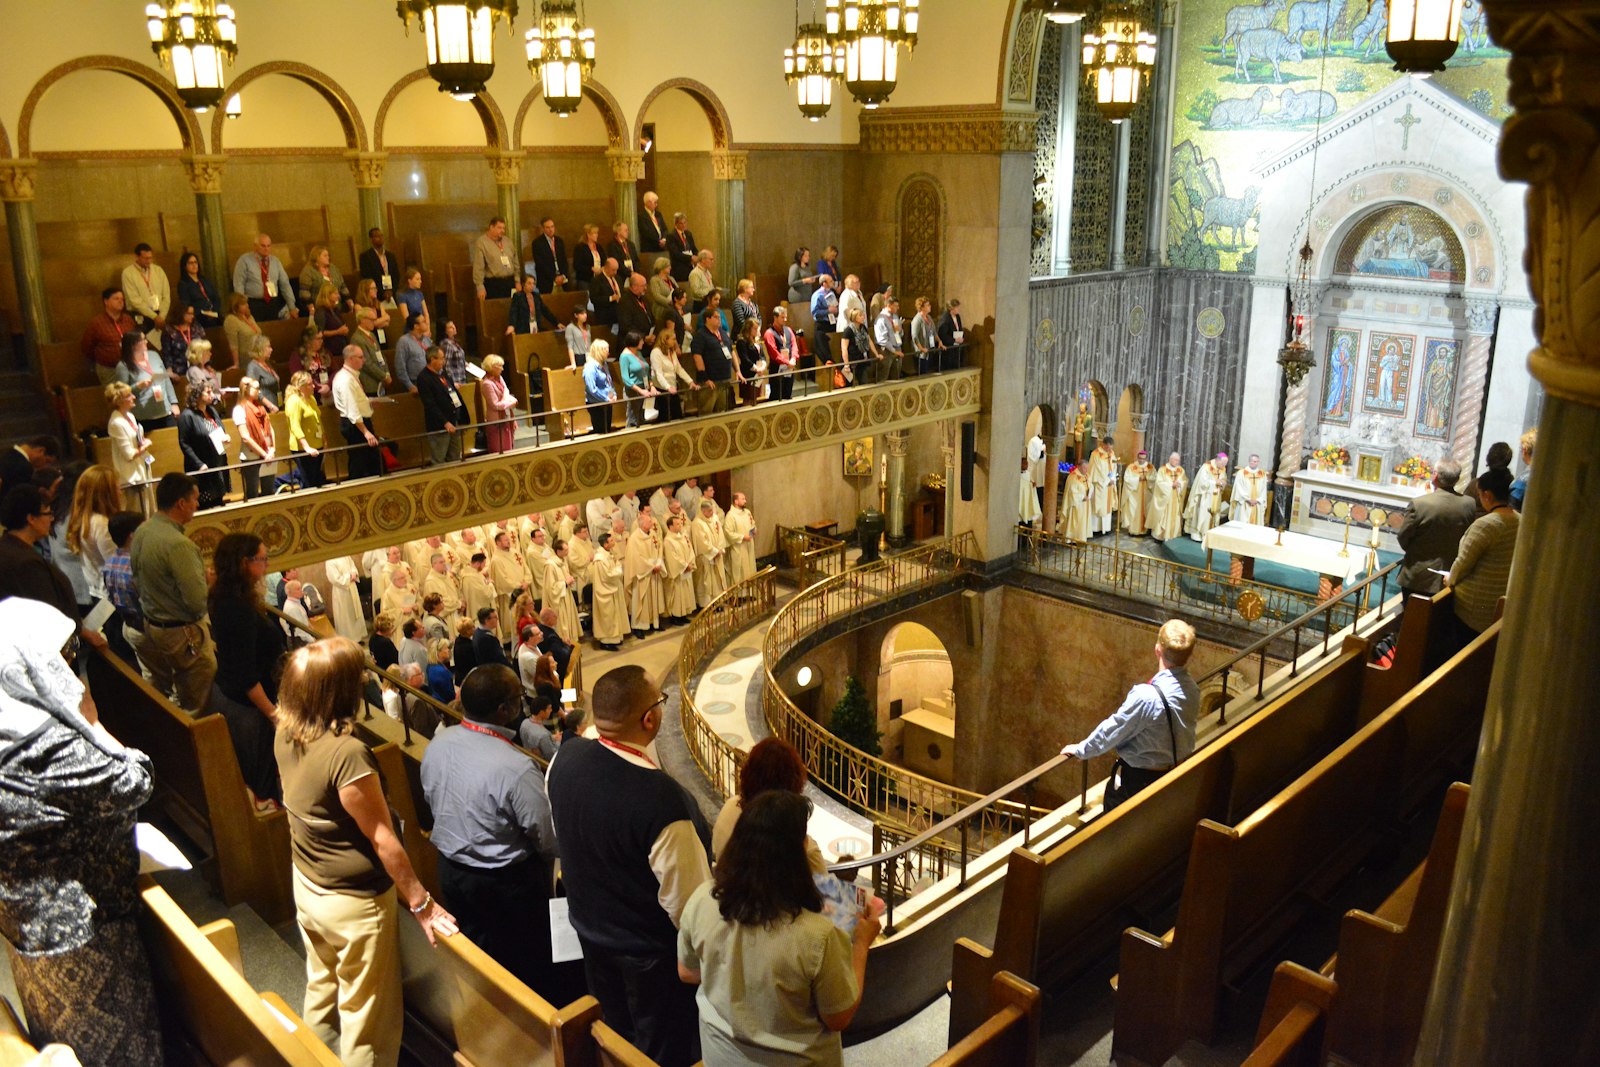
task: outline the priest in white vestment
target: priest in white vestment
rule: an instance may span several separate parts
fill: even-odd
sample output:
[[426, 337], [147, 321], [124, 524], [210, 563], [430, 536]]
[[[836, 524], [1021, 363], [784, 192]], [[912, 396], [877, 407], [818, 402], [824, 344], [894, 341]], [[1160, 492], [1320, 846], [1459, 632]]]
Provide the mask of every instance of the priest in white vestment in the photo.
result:
[[573, 532], [580, 521], [579, 510], [576, 504], [568, 504], [562, 510], [555, 527], [554, 534], [556, 540], [569, 542], [572, 540]]
[[368, 635], [366, 622], [362, 609], [359, 590], [357, 584], [360, 574], [358, 565], [354, 557], [342, 556], [326, 561], [325, 572], [330, 586], [329, 609], [336, 633], [358, 643], [364, 641]]
[[582, 604], [585, 589], [589, 586], [592, 580], [592, 567], [595, 551], [595, 547], [589, 527], [583, 523], [575, 527], [573, 540], [567, 544], [568, 551], [566, 559], [569, 572], [576, 580], [573, 589], [574, 598]]
[[1258, 454], [1250, 454], [1247, 466], [1238, 470], [1234, 478], [1231, 511], [1232, 519], [1258, 525], [1265, 525], [1267, 520], [1266, 508], [1269, 479], [1268, 473], [1260, 468], [1260, 458]]
[[1088, 469], [1087, 475], [1090, 487], [1091, 532], [1096, 534], [1109, 533], [1113, 530], [1114, 513], [1118, 507], [1116, 454], [1113, 447], [1114, 439], [1107, 435], [1092, 452], [1087, 463]]
[[487, 561], [481, 550], [474, 553], [475, 559], [461, 573], [461, 580], [463, 609], [468, 619], [477, 620], [479, 609], [486, 607], [498, 610], [498, 598], [487, 574]]
[[703, 500], [700, 505], [700, 516], [692, 525], [692, 542], [696, 551], [695, 583], [697, 604], [703, 609], [725, 590], [723, 563], [726, 552], [726, 540], [721, 524], [715, 517], [712, 501]]
[[618, 509], [624, 521], [625, 530], [630, 536], [636, 525], [642, 503], [638, 497], [636, 491], [630, 489], [617, 499]]
[[611, 526], [611, 518], [618, 510], [616, 504], [611, 498], [603, 496], [587, 502], [585, 512], [587, 523], [591, 530], [597, 534], [601, 531], [608, 531]]
[[677, 489], [674, 496], [686, 513], [691, 515], [693, 520], [698, 520], [699, 514], [698, 504], [703, 495], [696, 477], [689, 477]]
[[556, 610], [556, 629], [560, 637], [569, 644], [575, 645], [581, 637], [581, 627], [573, 591], [576, 581], [567, 569], [568, 547], [565, 542], [558, 542], [551, 556], [546, 557], [542, 574], [541, 589], [543, 606]]
[[1123, 472], [1121, 494], [1121, 519], [1124, 530], [1135, 536], [1142, 536], [1148, 533], [1151, 519], [1150, 508], [1152, 481], [1155, 468], [1149, 461], [1147, 451], [1140, 450], [1134, 463], [1128, 465]]
[[686, 531], [683, 517], [679, 514], [669, 516], [663, 550], [666, 585], [666, 611], [669, 621], [684, 622], [697, 610], [694, 582], [695, 550]]
[[673, 498], [672, 487], [668, 485], [657, 488], [652, 494], [649, 500], [649, 504], [658, 521], [664, 523], [669, 513], [669, 503]]
[[756, 526], [744, 493], [735, 491], [732, 495], [732, 505], [723, 519], [724, 531], [728, 546], [729, 585], [736, 584], [754, 576], [756, 569], [755, 535]]
[[664, 568], [660, 545], [653, 533], [653, 519], [646, 513], [640, 515], [633, 531], [628, 537], [624, 560], [624, 582], [628, 594], [630, 617], [634, 635], [643, 637], [647, 631], [661, 627], [660, 619], [665, 607]]
[[461, 614], [461, 596], [458, 580], [449, 570], [446, 556], [442, 550], [434, 553], [430, 561], [430, 570], [425, 574], [419, 593], [424, 600], [431, 594], [439, 594], [441, 602], [441, 614], [450, 626], [454, 626], [455, 618]]
[[370, 573], [371, 583], [371, 597], [374, 613], [381, 609], [377, 607], [383, 600], [388, 591], [392, 573], [399, 568], [409, 569], [409, 565], [404, 562], [401, 546], [396, 545], [387, 547], [383, 554], [384, 558], [376, 563]]
[[1150, 528], [1153, 538], [1159, 542], [1182, 536], [1183, 521], [1188, 485], [1187, 475], [1182, 466], [1180, 453], [1172, 452], [1167, 462], [1152, 475]]
[[496, 604], [500, 619], [500, 635], [503, 642], [513, 641], [516, 622], [515, 614], [512, 610], [516, 592], [527, 587], [527, 573], [522, 557], [513, 547], [513, 535], [508, 531], [501, 529], [496, 531], [493, 544], [495, 550], [489, 561], [488, 576], [496, 597]]
[[600, 535], [595, 551], [592, 566], [593, 593], [592, 616], [592, 634], [598, 646], [611, 651], [617, 650], [630, 631], [626, 593], [624, 587], [624, 569], [621, 557], [622, 547], [615, 542], [611, 533], [607, 531]]
[[1087, 464], [1081, 463], [1074, 467], [1065, 481], [1062, 535], [1071, 541], [1088, 542], [1092, 532], [1092, 521], [1090, 508], [1091, 486], [1087, 471]]
[[412, 585], [409, 567], [402, 565], [391, 572], [389, 586], [378, 610], [392, 614], [396, 621], [396, 630], [400, 631], [407, 618], [421, 620], [420, 600]]
[[1200, 543], [1207, 531], [1224, 521], [1221, 500], [1226, 484], [1227, 453], [1218, 453], [1217, 457], [1198, 468], [1194, 477], [1186, 512], [1186, 522], [1191, 539]]

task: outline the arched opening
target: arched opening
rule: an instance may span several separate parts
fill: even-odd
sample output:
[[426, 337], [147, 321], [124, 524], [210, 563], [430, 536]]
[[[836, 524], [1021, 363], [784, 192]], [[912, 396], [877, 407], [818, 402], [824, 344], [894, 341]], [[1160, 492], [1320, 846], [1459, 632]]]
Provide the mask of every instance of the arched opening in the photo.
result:
[[[198, 122], [159, 71], [117, 56], [85, 56], [61, 65], [46, 73], [32, 88], [23, 104], [18, 123], [18, 155], [25, 159], [40, 152], [69, 151], [90, 147], [101, 150], [128, 150], [170, 147], [172, 143], [159, 132], [172, 129], [160, 117], [163, 109], [176, 127], [179, 151], [192, 153], [204, 149]], [[41, 125], [42, 139], [36, 143], [33, 128], [47, 93], [51, 98]], [[148, 89], [151, 95], [127, 92], [125, 77]], [[107, 99], [117, 100], [116, 121], [107, 121], [105, 106]]]
[[1102, 437], [1110, 431], [1110, 418], [1109, 395], [1104, 383], [1091, 379], [1080, 386], [1074, 398], [1074, 410], [1069, 420], [1067, 454], [1077, 462], [1081, 462], [1095, 448]]
[[[211, 124], [212, 152], [223, 153], [225, 133], [235, 148], [342, 147], [350, 151], [365, 151], [368, 142], [365, 128], [353, 99], [344, 89], [313, 67], [291, 62], [277, 62], [252, 67], [231, 81], [228, 93], [241, 97], [242, 113], [230, 121], [220, 109], [213, 113]], [[314, 104], [313, 97], [325, 104], [325, 109]]]
[[1141, 385], [1131, 383], [1123, 391], [1119, 399], [1114, 433], [1116, 454], [1119, 463], [1126, 464], [1134, 461], [1140, 451], [1145, 449], [1146, 422], [1144, 392]]
[[542, 218], [553, 217], [570, 256], [582, 240], [582, 227], [589, 222], [601, 227], [600, 245], [611, 241], [613, 217], [616, 211], [612, 175], [604, 152], [622, 147], [628, 132], [616, 101], [605, 87], [591, 79], [584, 85], [584, 103], [566, 119], [554, 115], [543, 103], [542, 86], [536, 83], [522, 100], [512, 124], [513, 148], [526, 156], [521, 175], [520, 212], [524, 229], [536, 236]]
[[910, 770], [942, 782], [955, 782], [955, 702], [951, 661], [945, 646], [932, 630], [916, 622], [903, 622], [891, 629], [884, 639], [880, 656], [877, 692], [879, 719], [884, 726], [886, 752], [899, 752], [899, 761]]
[[[1029, 483], [1040, 511], [1040, 518], [1044, 516], [1044, 505], [1056, 483], [1052, 474], [1061, 460], [1063, 431], [1060, 416], [1051, 404], [1042, 404], [1033, 406], [1025, 421], [1022, 455], [1028, 464]], [[1021, 513], [1027, 515], [1030, 510], [1022, 500]], [[1034, 444], [1036, 436], [1041, 440], [1038, 446]]]
[[591, 79], [584, 84], [584, 97], [591, 107], [579, 107], [573, 115], [564, 119], [535, 104], [542, 99], [542, 86], [536, 82], [521, 102], [512, 125], [512, 149], [520, 150], [527, 146], [596, 146], [612, 148], [623, 148], [627, 133], [620, 106], [614, 96], [603, 85]]
[[474, 143], [481, 137], [486, 148], [493, 150], [509, 144], [505, 120], [493, 98], [486, 94], [478, 94], [469, 102], [457, 101], [437, 89], [424, 68], [403, 77], [390, 88], [379, 107], [374, 126], [374, 151], [383, 151], [388, 140], [410, 147], [460, 146]]
[[0, 158], [11, 159], [11, 148], [9, 138], [4, 123], [0, 121]]
[[[722, 241], [718, 216], [712, 153], [729, 147], [730, 129], [725, 109], [708, 87], [689, 79], [676, 79], [660, 84], [646, 96], [635, 125], [634, 146], [644, 151], [644, 178], [639, 184], [639, 192], [656, 191], [665, 223], [671, 227], [675, 213], [683, 212], [698, 249], [717, 251]], [[719, 284], [731, 284], [732, 280], [719, 277]]]

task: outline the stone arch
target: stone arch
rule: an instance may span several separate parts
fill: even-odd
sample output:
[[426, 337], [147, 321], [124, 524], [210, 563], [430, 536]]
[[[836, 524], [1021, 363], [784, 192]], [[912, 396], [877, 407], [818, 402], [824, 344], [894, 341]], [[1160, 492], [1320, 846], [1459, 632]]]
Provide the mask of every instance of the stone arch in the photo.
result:
[[[609, 147], [614, 149], [626, 147], [623, 142], [627, 132], [620, 104], [611, 92], [592, 78], [585, 81], [583, 88], [584, 96], [593, 102], [605, 125]], [[534, 103], [542, 97], [542, 85], [537, 80], [523, 99], [516, 112], [511, 129], [511, 147], [513, 151], [522, 151], [521, 131], [528, 112]]]
[[[355, 102], [346, 90], [317, 69], [298, 62], [281, 61], [257, 65], [237, 76], [228, 87], [229, 96], [240, 92], [248, 84], [262, 77], [273, 75], [288, 77], [314, 90], [332, 109], [344, 132], [347, 150], [363, 152], [367, 151], [368, 137]], [[213, 154], [223, 153], [223, 136], [226, 120], [224, 109], [214, 109], [210, 135]]]
[[[486, 93], [478, 93], [470, 101], [483, 124], [487, 148], [494, 150], [504, 149], [510, 142], [503, 115], [495, 101]], [[384, 128], [388, 113], [399, 94], [414, 83], [429, 78], [428, 72], [423, 67], [400, 78], [388, 91], [381, 102], [375, 119], [373, 137], [373, 151], [384, 151]]]
[[30, 155], [32, 122], [40, 101], [53, 85], [74, 73], [86, 70], [104, 70], [124, 75], [155, 93], [166, 107], [176, 123], [185, 154], [204, 153], [203, 137], [197, 118], [183, 103], [172, 84], [155, 68], [116, 55], [93, 55], [78, 58], [57, 66], [43, 75], [30, 91], [23, 104], [18, 122], [17, 149], [19, 157], [26, 158]]
[[1138, 452], [1143, 449], [1147, 420], [1144, 391], [1142, 385], [1130, 382], [1123, 390], [1118, 401], [1114, 433], [1115, 449], [1119, 462], [1126, 463], [1136, 460]]
[[713, 91], [702, 82], [686, 78], [676, 78], [661, 83], [648, 93], [638, 111], [633, 130], [633, 144], [637, 146], [649, 110], [656, 98], [670, 90], [682, 90], [695, 100], [704, 113], [711, 128], [714, 150], [727, 150], [732, 143], [731, 124], [725, 107]]
[[[920, 622], [907, 620], [896, 623], [885, 633], [880, 647], [876, 691], [877, 710], [880, 726], [887, 727], [892, 719], [894, 701], [899, 700], [901, 714], [921, 709], [938, 714], [947, 707], [951, 721], [950, 734], [954, 734], [954, 720], [958, 710], [953, 699], [954, 687], [953, 662], [947, 645], [936, 631]], [[934, 776], [947, 781], [954, 781], [954, 743], [925, 728], [916, 733], [920, 743], [916, 751], [904, 746], [905, 734], [901, 734], [901, 763], [924, 774], [942, 766], [943, 773]]]
[[9, 138], [3, 122], [0, 122], [0, 158], [11, 159], [11, 148]]
[[1024, 433], [1025, 440], [1036, 430], [1047, 442], [1052, 438], [1059, 438], [1066, 430], [1060, 411], [1057, 405], [1049, 401], [1042, 401], [1031, 406], [1025, 422]]
[[949, 217], [947, 199], [942, 184], [929, 174], [919, 172], [908, 176], [901, 184], [896, 196], [896, 233], [895, 278], [896, 292], [904, 300], [913, 301], [919, 297], [928, 297], [937, 308], [942, 304], [945, 261], [946, 228]]

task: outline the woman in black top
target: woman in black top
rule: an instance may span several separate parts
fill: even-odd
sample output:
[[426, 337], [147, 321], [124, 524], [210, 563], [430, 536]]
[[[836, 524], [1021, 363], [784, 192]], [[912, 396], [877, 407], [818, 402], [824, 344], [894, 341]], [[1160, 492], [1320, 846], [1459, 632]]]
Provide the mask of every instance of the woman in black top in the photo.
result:
[[759, 402], [764, 382], [754, 380], [766, 371], [763, 362], [765, 356], [759, 341], [760, 321], [755, 317], [745, 318], [735, 344], [737, 359], [737, 370], [742, 401], [746, 406]]
[[201, 508], [216, 506], [221, 503], [231, 481], [229, 472], [216, 469], [227, 465], [225, 451], [226, 433], [215, 405], [216, 397], [208, 383], [200, 390], [191, 389], [185, 397], [186, 407], [178, 417], [178, 441], [184, 457], [184, 470], [194, 476], [199, 487]]
[[392, 638], [395, 627], [395, 616], [389, 612], [381, 611], [374, 617], [374, 632], [368, 641], [368, 650], [376, 666], [382, 671], [398, 665], [398, 650]]
[[846, 329], [848, 370], [846, 374], [846, 384], [863, 383], [869, 379], [870, 373], [867, 369], [869, 362], [874, 359], [877, 350], [866, 325], [865, 314], [858, 308], [851, 311], [849, 324]]
[[457, 624], [457, 633], [452, 648], [452, 669], [457, 686], [463, 685], [466, 677], [478, 664], [477, 655], [473, 648], [472, 637], [475, 628], [471, 619], [463, 618]]
[[595, 274], [604, 264], [605, 256], [598, 244], [599, 227], [594, 224], [585, 224], [582, 239], [575, 248], [572, 259], [574, 274], [573, 281], [582, 289], [587, 290]]
[[194, 309], [196, 323], [205, 329], [219, 328], [222, 324], [221, 302], [214, 286], [200, 272], [200, 260], [195, 252], [189, 251], [181, 256], [179, 262], [178, 302]]
[[225, 717], [245, 781], [258, 798], [282, 801], [273, 743], [276, 718], [277, 685], [286, 644], [282, 627], [268, 614], [264, 597], [268, 556], [262, 541], [252, 533], [230, 533], [220, 540], [213, 557], [216, 577], [207, 600], [218, 665], [214, 684], [222, 699], [214, 691], [211, 706]]

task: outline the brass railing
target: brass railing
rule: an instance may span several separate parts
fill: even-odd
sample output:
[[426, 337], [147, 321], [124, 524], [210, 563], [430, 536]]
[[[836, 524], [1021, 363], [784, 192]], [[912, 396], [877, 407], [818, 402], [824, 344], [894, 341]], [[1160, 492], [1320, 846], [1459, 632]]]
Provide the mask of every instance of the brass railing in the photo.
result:
[[776, 605], [776, 569], [769, 566], [751, 577], [729, 588], [689, 622], [680, 646], [678, 669], [680, 700], [680, 723], [686, 744], [698, 768], [723, 800], [737, 792], [739, 771], [746, 754], [722, 738], [700, 714], [693, 695], [695, 681], [721, 646], [773, 611]]
[[801, 528], [779, 526], [776, 531], [779, 550], [788, 566], [799, 571], [799, 588], [805, 588], [823, 579], [843, 573], [846, 568], [845, 553], [847, 545], [845, 541]]
[[1076, 542], [1021, 525], [1017, 529], [1027, 548], [1018, 558], [1023, 569], [1143, 602], [1181, 608], [1188, 613], [1256, 631], [1274, 631], [1285, 623], [1309, 613], [1317, 613], [1317, 622], [1329, 626], [1329, 633], [1346, 628], [1366, 609], [1365, 601], [1339, 599], [1333, 611], [1317, 612], [1329, 603], [1312, 594], [1247, 579], [1239, 579], [1179, 562], [1119, 549], [1108, 544]]

